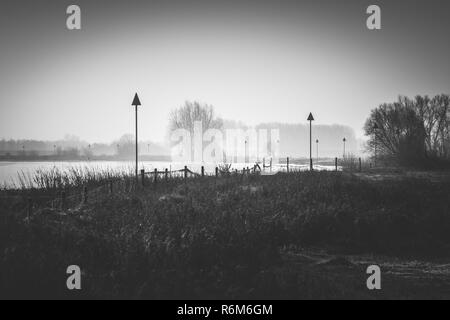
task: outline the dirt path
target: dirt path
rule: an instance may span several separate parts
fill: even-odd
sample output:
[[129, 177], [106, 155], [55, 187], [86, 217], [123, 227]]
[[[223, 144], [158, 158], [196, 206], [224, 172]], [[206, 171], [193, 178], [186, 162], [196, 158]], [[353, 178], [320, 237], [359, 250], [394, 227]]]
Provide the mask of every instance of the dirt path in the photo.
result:
[[[450, 299], [450, 261], [438, 261], [434, 262], [402, 259], [382, 256], [364, 255], [334, 255], [318, 249], [303, 249], [292, 252], [283, 253], [283, 260], [286, 268], [296, 270], [300, 274], [309, 276], [310, 281], [306, 282], [311, 298], [321, 298], [322, 296], [317, 297], [316, 287], [324, 288], [329, 291], [323, 293], [323, 298], [392, 299]], [[367, 289], [366, 282], [369, 276], [366, 271], [369, 265], [378, 265], [381, 270], [381, 277], [382, 289], [373, 291]]]
[[408, 171], [402, 172], [371, 172], [353, 173], [353, 175], [362, 179], [373, 181], [396, 180], [411, 179], [409, 178], [420, 179], [425, 180], [431, 182], [438, 183], [446, 181], [450, 181], [450, 172], [442, 172], [420, 171]]

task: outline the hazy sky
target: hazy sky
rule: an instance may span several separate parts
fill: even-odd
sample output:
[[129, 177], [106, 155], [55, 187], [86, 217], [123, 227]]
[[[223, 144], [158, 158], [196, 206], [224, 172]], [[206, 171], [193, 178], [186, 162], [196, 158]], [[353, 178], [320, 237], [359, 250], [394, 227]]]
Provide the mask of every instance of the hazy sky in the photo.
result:
[[[364, 1], [262, 1], [258, 0], [158, 1], [131, 0], [123, 1], [40, 1], [2, 0], [0, 8], [0, 138], [58, 139], [69, 133], [90, 141], [109, 141], [134, 130], [134, 114], [130, 104], [136, 90], [140, 95], [143, 105], [140, 111], [140, 132], [142, 139], [163, 140], [169, 111], [187, 100], [196, 100], [214, 105], [219, 116], [252, 124], [275, 121], [292, 123], [305, 121], [311, 110], [319, 124], [349, 124], [361, 137], [363, 124], [371, 109], [383, 102], [394, 101], [398, 95], [450, 93], [450, 1]], [[369, 31], [366, 27], [366, 7], [371, 4], [379, 4], [382, 10], [382, 31]], [[82, 31], [66, 30], [66, 7], [77, 3], [82, 9]]]

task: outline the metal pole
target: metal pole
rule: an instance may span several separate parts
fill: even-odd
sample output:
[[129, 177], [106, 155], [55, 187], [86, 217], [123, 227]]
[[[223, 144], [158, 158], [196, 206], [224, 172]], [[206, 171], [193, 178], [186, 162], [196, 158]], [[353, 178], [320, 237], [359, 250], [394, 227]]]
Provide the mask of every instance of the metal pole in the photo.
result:
[[318, 162], [319, 158], [319, 141], [317, 138], [316, 142], [317, 146], [316, 151], [317, 155], [316, 153], [316, 162]]
[[245, 144], [244, 155], [244, 164], [247, 163], [247, 142], [248, 144], [247, 140], [245, 140]]
[[344, 151], [343, 156], [345, 159], [345, 145], [346, 141], [344, 139]]
[[136, 154], [136, 157], [135, 162], [136, 160], [135, 169], [136, 178], [136, 182], [137, 184], [139, 179], [138, 174], [138, 107], [136, 104], [135, 109], [135, 119], [136, 125], [135, 123], [136, 134], [135, 132], [136, 138], [136, 146], [135, 150]]
[[345, 149], [346, 145], [346, 139], [344, 136], [343, 141], [343, 156], [344, 160], [346, 156], [345, 150], [346, 151]]
[[310, 120], [310, 169], [312, 172], [313, 168], [312, 153], [312, 120]]

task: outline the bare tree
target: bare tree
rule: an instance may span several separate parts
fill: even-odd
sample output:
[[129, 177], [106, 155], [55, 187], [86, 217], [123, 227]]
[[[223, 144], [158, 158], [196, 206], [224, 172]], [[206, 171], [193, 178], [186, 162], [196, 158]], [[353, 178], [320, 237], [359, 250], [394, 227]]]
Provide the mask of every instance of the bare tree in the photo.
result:
[[412, 108], [406, 108], [399, 103], [384, 104], [372, 111], [371, 115], [367, 121], [364, 128], [366, 135], [370, 136], [368, 143], [368, 147], [374, 156], [385, 159], [396, 159], [401, 161], [416, 160], [425, 157], [425, 131], [421, 120]]
[[[177, 129], [185, 129], [189, 131], [193, 140], [194, 138], [194, 126], [196, 121], [200, 121], [202, 124], [202, 134], [209, 129], [214, 129], [223, 130], [223, 120], [217, 117], [215, 114], [213, 106], [196, 102], [197, 101], [192, 102], [186, 101], [184, 105], [181, 107], [172, 111], [169, 120], [169, 134]], [[192, 139], [191, 147], [191, 155], [194, 155], [194, 143]], [[177, 144], [177, 142], [171, 141], [170, 143], [172, 146]]]
[[366, 135], [370, 136], [368, 147], [374, 155], [377, 151], [379, 156], [386, 158], [395, 158], [402, 161], [422, 160], [426, 158], [444, 159], [448, 159], [450, 152], [449, 144], [450, 144], [449, 128], [450, 102], [449, 96], [441, 94], [431, 99], [427, 96], [416, 96], [413, 100], [406, 97], [399, 97], [398, 102], [387, 104], [383, 104], [372, 112], [364, 127]]
[[125, 134], [116, 142], [117, 146], [117, 155], [122, 158], [127, 158], [125, 159], [133, 158], [135, 154], [135, 147], [134, 136], [131, 134]]
[[172, 111], [170, 115], [169, 124], [169, 130], [171, 131], [182, 128], [188, 130], [192, 133], [194, 129], [194, 121], [201, 121], [204, 132], [205, 131], [211, 128], [222, 129], [223, 123], [222, 119], [216, 117], [213, 106], [205, 104], [202, 104], [196, 101], [192, 102], [186, 101], [183, 107], [181, 107]]
[[416, 113], [423, 123], [426, 136], [426, 147], [427, 155], [431, 157], [437, 157], [442, 158], [447, 156], [449, 152], [447, 143], [449, 139], [448, 135], [449, 119], [449, 106], [450, 100], [448, 95], [444, 95], [442, 94], [430, 99], [428, 96], [416, 96], [414, 100], [411, 100], [406, 97], [402, 97], [399, 99], [403, 106], [414, 109]]

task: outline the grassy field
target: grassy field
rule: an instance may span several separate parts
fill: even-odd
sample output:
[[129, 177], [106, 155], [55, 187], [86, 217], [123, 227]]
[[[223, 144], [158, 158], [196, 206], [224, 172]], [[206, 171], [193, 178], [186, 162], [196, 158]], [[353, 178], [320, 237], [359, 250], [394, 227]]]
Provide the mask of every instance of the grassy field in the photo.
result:
[[[27, 220], [27, 197], [54, 197], [59, 187], [48, 181], [42, 190], [19, 190], [0, 193], [0, 297], [75, 298], [175, 298], [186, 299], [207, 298], [284, 298], [293, 299], [316, 298], [450, 298], [450, 178], [430, 179], [425, 176], [404, 175], [400, 178], [373, 179], [367, 176], [341, 172], [304, 172], [263, 176], [233, 176], [216, 179], [211, 177], [191, 179], [185, 184], [181, 179], [155, 185], [149, 184], [144, 188], [124, 188], [111, 194], [105, 193], [84, 204], [69, 205], [65, 208], [50, 208], [42, 203], [34, 204], [32, 216]], [[87, 179], [92, 187], [102, 184], [110, 176], [103, 174], [94, 179], [90, 175], [80, 179], [61, 179], [59, 186], [70, 192], [80, 192]], [[365, 268], [371, 264], [381, 265], [383, 273], [383, 290], [377, 292], [367, 291]], [[66, 289], [66, 267], [74, 263], [83, 269], [82, 291], [72, 292]]]

